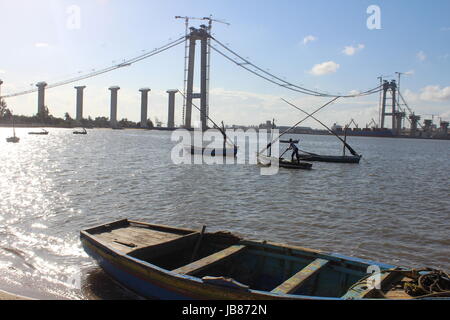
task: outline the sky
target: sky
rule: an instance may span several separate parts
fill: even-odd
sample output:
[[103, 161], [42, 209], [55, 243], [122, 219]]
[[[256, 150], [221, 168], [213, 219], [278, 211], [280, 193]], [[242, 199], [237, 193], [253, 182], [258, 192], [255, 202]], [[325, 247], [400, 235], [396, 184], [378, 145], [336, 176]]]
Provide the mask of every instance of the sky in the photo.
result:
[[[213, 28], [214, 37], [257, 65], [295, 84], [333, 94], [360, 92], [378, 86], [380, 75], [389, 80], [398, 78], [394, 72], [402, 72], [401, 90], [411, 109], [424, 118], [450, 120], [450, 0], [421, 1], [417, 0], [348, 0], [344, 1], [330, 0], [305, 1], [301, 0], [239, 0], [190, 1], [120, 0], [0, 0], [0, 29], [2, 42], [0, 57], [1, 94], [5, 95], [32, 88], [40, 81], [52, 83], [115, 64], [161, 46], [184, 35], [184, 22], [174, 16], [206, 17], [210, 15], [231, 24], [214, 23]], [[62, 117], [66, 111], [75, 116], [75, 85], [86, 85], [83, 116], [109, 116], [110, 99], [108, 86], [120, 85], [118, 117], [136, 121], [140, 120], [140, 87], [152, 88], [149, 97], [149, 117], [167, 122], [168, 89], [182, 89], [184, 76], [184, 44], [126, 68], [96, 77], [46, 91], [46, 104], [53, 115]], [[210, 116], [217, 122], [223, 121], [227, 124], [254, 125], [275, 118], [278, 125], [293, 125], [304, 117], [301, 113], [281, 101], [284, 98], [311, 112], [325, 103], [328, 99], [307, 96], [274, 85], [249, 73], [213, 52], [211, 70]], [[363, 128], [372, 120], [378, 121], [379, 94], [372, 96], [340, 100], [317, 115], [326, 124], [346, 124], [353, 118]], [[28, 95], [7, 99], [8, 106], [17, 114], [31, 115], [37, 113], [37, 92]], [[182, 121], [182, 100], [179, 94], [176, 103], [176, 124]], [[319, 127], [312, 119], [304, 126]], [[205, 22], [192, 20], [192, 27]], [[372, 5], [379, 9], [379, 15], [370, 9]], [[198, 111], [194, 111], [193, 120], [199, 120]], [[201, 84], [196, 76], [196, 89]]]

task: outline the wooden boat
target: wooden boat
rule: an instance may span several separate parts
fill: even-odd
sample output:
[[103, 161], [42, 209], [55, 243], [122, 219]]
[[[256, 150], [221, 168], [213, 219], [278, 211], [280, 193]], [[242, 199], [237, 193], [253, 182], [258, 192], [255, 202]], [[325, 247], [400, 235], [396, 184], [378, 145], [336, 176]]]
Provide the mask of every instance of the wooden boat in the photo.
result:
[[311, 163], [305, 162], [301, 162], [291, 161], [281, 158], [279, 162], [279, 166], [283, 168], [289, 169], [306, 170], [311, 170], [313, 166]]
[[7, 143], [18, 143], [20, 142], [20, 138], [16, 136], [14, 121], [14, 117], [12, 117], [13, 134], [13, 137], [10, 137], [6, 138]]
[[87, 132], [85, 128], [83, 128], [83, 131], [74, 131], [73, 134], [76, 135], [87, 135]]
[[272, 165], [274, 163], [278, 162], [278, 166], [282, 168], [300, 170], [311, 170], [313, 166], [313, 164], [306, 162], [295, 162], [297, 161], [292, 162], [292, 161], [281, 158], [277, 161], [277, 158], [273, 157], [269, 157], [264, 155], [259, 154], [257, 155], [258, 163], [258, 164], [264, 166], [268, 167]]
[[32, 135], [47, 135], [50, 133], [46, 130], [44, 129], [43, 128], [41, 132], [30, 132], [27, 134]]
[[[260, 299], [265, 300], [288, 299], [313, 300], [374, 299], [403, 299], [441, 297], [450, 297], [450, 281], [446, 273], [430, 270], [410, 270], [392, 265], [348, 257], [342, 255], [263, 241], [244, 240], [232, 234], [223, 232], [209, 233], [186, 229], [122, 220], [89, 229], [81, 232], [81, 241], [84, 248], [111, 277], [127, 288], [146, 298], [157, 298], [166, 300], [189, 299], [228, 300], [247, 300]], [[429, 290], [424, 279], [438, 281], [441, 291], [422, 294], [418, 282], [423, 283], [423, 290]], [[380, 290], [371, 285], [370, 277], [379, 277]], [[372, 270], [379, 270], [372, 274]]]
[[186, 146], [185, 149], [193, 155], [201, 155], [215, 157], [237, 157], [238, 150], [237, 146], [226, 148], [202, 148], [194, 146]]
[[356, 164], [360, 163], [362, 156], [359, 155], [355, 156], [327, 156], [309, 153], [307, 154], [300, 154], [300, 159], [306, 161], [318, 162], [337, 163], [347, 163]]
[[20, 138], [15, 136], [7, 138], [6, 137], [6, 141], [9, 143], [18, 143], [20, 142]]

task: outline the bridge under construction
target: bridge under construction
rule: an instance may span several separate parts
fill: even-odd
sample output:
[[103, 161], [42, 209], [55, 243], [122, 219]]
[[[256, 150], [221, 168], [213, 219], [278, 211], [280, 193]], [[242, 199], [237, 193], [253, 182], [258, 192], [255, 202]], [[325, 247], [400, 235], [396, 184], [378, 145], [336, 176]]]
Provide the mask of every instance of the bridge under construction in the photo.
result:
[[[405, 135], [405, 118], [410, 124], [408, 132], [411, 137], [433, 137], [433, 122], [426, 119], [423, 125], [419, 122], [421, 118], [412, 111], [402, 95], [395, 80], [382, 82], [376, 87], [350, 95], [334, 95], [296, 85], [260, 67], [243, 57], [215, 38], [211, 33], [213, 21], [224, 23], [211, 17], [199, 18], [184, 17], [176, 16], [186, 20], [186, 35], [163, 46], [112, 66], [52, 84], [48, 84], [44, 81], [37, 83], [35, 88], [2, 96], [0, 98], [5, 99], [37, 92], [37, 115], [42, 114], [45, 110], [45, 90], [75, 83], [126, 67], [185, 43], [185, 57], [184, 88], [183, 92], [176, 89], [168, 90], [168, 114], [167, 129], [175, 129], [175, 95], [180, 92], [183, 96], [182, 127], [188, 129], [192, 129], [192, 107], [194, 106], [200, 110], [200, 123], [203, 130], [208, 129], [209, 109], [209, 97], [211, 53], [213, 51], [235, 65], [272, 84], [304, 95], [342, 99], [347, 98], [355, 98], [380, 93], [380, 114], [379, 125], [375, 122], [372, 132], [383, 132], [391, 136]], [[117, 117], [119, 86], [110, 86], [110, 124], [113, 129], [118, 127]], [[148, 110], [148, 96], [151, 91], [151, 88], [141, 88], [140, 122], [141, 128], [147, 128]], [[80, 123], [83, 119], [83, 98], [86, 85], [76, 85], [76, 120]], [[200, 43], [200, 80], [199, 87], [201, 92], [194, 92], [194, 76], [196, 68], [196, 51], [197, 43]], [[189, 26], [189, 21], [193, 19], [209, 21], [209, 25], [201, 25], [197, 28]], [[441, 120], [440, 131], [443, 135], [448, 136], [448, 127], [449, 123]], [[390, 116], [391, 126], [387, 126], [387, 120]], [[351, 133], [359, 132], [358, 126]], [[195, 105], [198, 99], [200, 106]], [[363, 132], [368, 132], [367, 127]], [[2, 83], [0, 79], [0, 89]]]

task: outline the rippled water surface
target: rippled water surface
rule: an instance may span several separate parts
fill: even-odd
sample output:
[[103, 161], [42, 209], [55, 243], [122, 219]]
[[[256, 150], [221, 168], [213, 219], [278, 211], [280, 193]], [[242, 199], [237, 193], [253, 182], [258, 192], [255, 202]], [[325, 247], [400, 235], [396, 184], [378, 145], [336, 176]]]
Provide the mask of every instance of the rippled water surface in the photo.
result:
[[[259, 167], [252, 165], [205, 166], [197, 165], [173, 165], [169, 157], [173, 145], [168, 132], [92, 130], [87, 136], [74, 136], [71, 130], [51, 129], [50, 136], [27, 136], [28, 129], [17, 129], [20, 144], [7, 144], [5, 138], [11, 134], [11, 129], [0, 129], [0, 288], [39, 298], [81, 299], [102, 297], [131, 298], [130, 294], [119, 290], [96, 266], [79, 245], [79, 230], [123, 218], [197, 229], [206, 224], [210, 230], [229, 230], [249, 238], [271, 240], [411, 267], [428, 266], [450, 270], [450, 141], [435, 141], [354, 137], [349, 138], [351, 145], [364, 156], [360, 165], [314, 163], [313, 171], [291, 171], [282, 169], [276, 176], [261, 176]], [[302, 136], [302, 148], [327, 154], [340, 154], [343, 148], [333, 136]]]

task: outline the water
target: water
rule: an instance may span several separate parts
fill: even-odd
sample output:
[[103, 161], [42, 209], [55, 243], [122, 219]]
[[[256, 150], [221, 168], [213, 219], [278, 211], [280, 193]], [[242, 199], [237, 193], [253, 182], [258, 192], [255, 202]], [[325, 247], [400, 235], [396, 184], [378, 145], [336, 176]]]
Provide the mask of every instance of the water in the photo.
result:
[[[88, 227], [124, 218], [182, 227], [199, 229], [206, 224], [210, 231], [228, 230], [249, 238], [275, 241], [410, 267], [428, 266], [450, 270], [450, 142], [417, 140], [350, 137], [348, 142], [364, 156], [360, 165], [315, 163], [313, 171], [298, 171], [282, 170], [276, 176], [261, 176], [259, 167], [251, 165], [199, 166], [173, 165], [170, 159], [170, 152], [173, 145], [168, 132], [92, 130], [87, 136], [74, 136], [70, 130], [50, 129], [50, 136], [27, 136], [28, 129], [16, 129], [21, 142], [16, 145], [6, 143], [5, 138], [11, 135], [11, 129], [0, 129], [0, 288], [38, 298], [75, 299], [114, 298], [134, 298], [131, 294], [122, 290], [107, 277], [84, 252], [79, 243], [79, 231]], [[301, 144], [302, 149], [325, 154], [341, 154], [342, 147], [334, 136], [305, 136]]]

